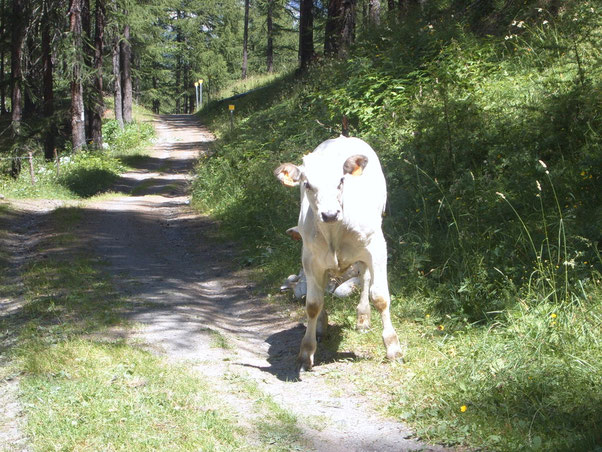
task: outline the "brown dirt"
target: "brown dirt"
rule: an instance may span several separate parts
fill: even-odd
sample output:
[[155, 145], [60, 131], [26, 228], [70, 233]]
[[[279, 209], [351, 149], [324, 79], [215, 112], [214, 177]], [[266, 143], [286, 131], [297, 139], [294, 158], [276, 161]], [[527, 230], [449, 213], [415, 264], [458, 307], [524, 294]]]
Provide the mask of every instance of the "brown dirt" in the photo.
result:
[[[345, 369], [353, 365], [344, 353], [322, 358], [314, 370], [298, 378], [295, 369], [295, 357], [305, 328], [294, 319], [294, 311], [267, 303], [253, 292], [253, 287], [244, 273], [233, 271], [233, 262], [237, 251], [234, 245], [212, 240], [215, 223], [190, 209], [188, 194], [192, 171], [198, 157], [207, 151], [213, 137], [192, 115], [159, 116], [155, 123], [159, 139], [150, 157], [139, 164], [139, 169], [123, 175], [115, 190], [134, 195], [106, 198], [86, 204], [84, 218], [78, 233], [88, 238], [91, 249], [109, 263], [108, 267], [123, 294], [134, 303], [128, 317], [140, 325], [132, 334], [152, 350], [174, 361], [186, 361], [199, 372], [216, 383], [216, 397], [223, 398], [239, 416], [242, 424], [249, 424], [253, 414], [252, 401], [236, 390], [234, 380], [250, 381], [285, 409], [296, 415], [303, 435], [302, 448], [330, 452], [373, 451], [446, 450], [438, 446], [430, 446], [415, 440], [407, 426], [382, 417], [370, 409], [369, 402], [344, 383], [335, 387], [326, 381], [325, 374], [332, 372], [345, 373]], [[223, 338], [229, 347], [216, 347], [216, 337]]]

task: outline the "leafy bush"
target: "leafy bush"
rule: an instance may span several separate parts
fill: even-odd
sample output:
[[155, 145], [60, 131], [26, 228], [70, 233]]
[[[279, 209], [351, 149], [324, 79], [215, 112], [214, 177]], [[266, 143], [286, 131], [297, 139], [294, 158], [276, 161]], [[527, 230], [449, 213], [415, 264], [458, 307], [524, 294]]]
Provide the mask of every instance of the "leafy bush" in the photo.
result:
[[92, 196], [107, 190], [119, 178], [119, 173], [123, 171], [124, 167], [115, 159], [96, 152], [80, 152], [63, 159], [63, 171], [58, 179], [58, 183], [68, 189], [78, 197], [84, 198]]
[[141, 152], [148, 144], [155, 134], [153, 126], [150, 122], [136, 122], [125, 125], [122, 130], [116, 120], [108, 120], [103, 123], [103, 137], [113, 155], [129, 155]]

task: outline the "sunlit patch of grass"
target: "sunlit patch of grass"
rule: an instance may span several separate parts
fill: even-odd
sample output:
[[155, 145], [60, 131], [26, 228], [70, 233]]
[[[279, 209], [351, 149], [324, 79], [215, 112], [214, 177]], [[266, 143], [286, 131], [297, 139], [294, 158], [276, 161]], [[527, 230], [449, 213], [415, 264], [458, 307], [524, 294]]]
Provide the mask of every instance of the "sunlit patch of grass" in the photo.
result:
[[[360, 393], [368, 395], [375, 408], [413, 426], [420, 437], [432, 442], [456, 443], [495, 449], [590, 450], [601, 441], [602, 428], [600, 424], [602, 400], [596, 388], [602, 384], [602, 366], [598, 358], [602, 353], [602, 341], [599, 334], [602, 317], [602, 286], [600, 282], [586, 289], [587, 297], [565, 306], [559, 306], [549, 301], [526, 300], [507, 312], [491, 325], [473, 324], [463, 317], [443, 316], [435, 312], [425, 312], [416, 306], [425, 306], [416, 299], [394, 297], [393, 306], [394, 322], [401, 342], [408, 345], [404, 363], [386, 363], [382, 346], [380, 318], [373, 312], [371, 329], [367, 334], [354, 331], [356, 300], [333, 300], [329, 313], [331, 322], [342, 326], [340, 349], [370, 358], [357, 361], [345, 368], [345, 379], [352, 382]], [[327, 373], [323, 376], [336, 387], [339, 375]]]
[[96, 195], [79, 202], [83, 205], [87, 205], [85, 204], [90, 203], [96, 202], [118, 198], [124, 198], [130, 195], [121, 192], [108, 191], [100, 194]]
[[254, 401], [254, 408], [258, 416], [255, 421], [255, 426], [263, 443], [270, 445], [270, 450], [277, 451], [303, 450], [302, 443], [302, 433], [297, 424], [298, 420], [294, 414], [280, 406], [270, 395], [266, 394], [260, 389], [255, 381], [241, 376], [233, 376], [232, 378]]
[[227, 98], [268, 85], [288, 74], [285, 71], [284, 73], [262, 74], [252, 75], [243, 80], [238, 80], [219, 91], [216, 95], [213, 95], [212, 101], [218, 101]]
[[208, 329], [211, 337], [211, 346], [215, 348], [219, 348], [225, 350], [233, 350], [234, 348], [230, 343], [227, 338], [227, 337], [223, 335], [220, 331], [213, 329]]
[[238, 450], [243, 447], [235, 420], [226, 415], [227, 410], [213, 397], [214, 393], [206, 383], [183, 367], [165, 364], [160, 358], [122, 343], [108, 344], [82, 340], [69, 340], [50, 347], [30, 348], [23, 358], [24, 377], [21, 384], [22, 399], [28, 415], [27, 432], [37, 450], [59, 449], [72, 450]]

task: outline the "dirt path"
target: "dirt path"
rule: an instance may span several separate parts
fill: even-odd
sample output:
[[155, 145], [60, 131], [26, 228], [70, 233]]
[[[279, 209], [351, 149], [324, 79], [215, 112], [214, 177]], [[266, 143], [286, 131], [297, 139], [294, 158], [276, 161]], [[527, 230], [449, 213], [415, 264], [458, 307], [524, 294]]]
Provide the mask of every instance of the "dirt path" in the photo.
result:
[[[323, 375], [335, 371], [345, 374], [345, 367], [354, 365], [336, 356], [297, 379], [294, 370], [295, 358], [304, 329], [286, 310], [270, 305], [253, 295], [250, 284], [243, 274], [232, 272], [235, 249], [210, 239], [216, 225], [189, 209], [189, 187], [194, 164], [200, 154], [205, 152], [213, 137], [191, 115], [160, 116], [156, 123], [159, 139], [150, 157], [139, 165], [139, 170], [123, 175], [116, 189], [133, 196], [116, 196], [86, 204], [81, 233], [90, 238], [90, 246], [109, 263], [108, 270], [113, 274], [125, 296], [134, 301], [129, 317], [141, 325], [135, 334], [154, 351], [165, 354], [173, 361], [188, 360], [194, 368], [217, 384], [216, 397], [224, 398], [237, 411], [242, 423], [252, 415], [251, 401], [239, 396], [232, 382], [238, 379], [252, 382], [281, 406], [296, 415], [303, 437], [302, 444], [307, 450], [330, 451], [372, 451], [445, 450], [410, 439], [411, 433], [404, 425], [385, 420], [370, 411], [362, 397], [348, 392], [348, 388], [329, 385]], [[220, 340], [225, 347], [216, 346], [216, 339]]]

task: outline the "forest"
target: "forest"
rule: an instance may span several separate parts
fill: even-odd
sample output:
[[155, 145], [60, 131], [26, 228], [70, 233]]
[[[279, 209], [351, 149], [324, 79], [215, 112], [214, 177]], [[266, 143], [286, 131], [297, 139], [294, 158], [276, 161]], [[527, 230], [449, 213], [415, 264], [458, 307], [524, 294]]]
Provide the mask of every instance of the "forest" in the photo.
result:
[[[121, 174], [140, 162], [147, 148], [158, 141], [151, 122], [159, 115], [193, 115], [216, 137], [194, 169], [190, 206], [216, 223], [218, 240], [236, 243], [240, 251], [231, 265], [248, 272], [268, 302], [295, 310], [299, 303], [277, 289], [286, 277], [300, 270], [300, 245], [284, 233], [297, 222], [299, 193], [281, 186], [271, 174], [281, 162], [298, 162], [322, 141], [340, 135], [344, 116], [349, 120], [349, 134], [366, 140], [378, 153], [387, 182], [388, 202], [383, 224], [387, 244], [393, 322], [408, 350], [404, 364], [382, 368], [378, 327], [363, 335], [354, 330], [354, 299], [327, 298], [330, 319], [339, 334], [324, 345], [328, 350], [361, 350], [366, 357], [352, 362], [354, 369], [326, 376], [332, 383], [346, 377], [358, 393], [373, 399], [378, 413], [409, 425], [420, 439], [433, 444], [494, 450], [598, 450], [602, 441], [602, 363], [602, 11], [595, 1], [525, 0], [329, 0], [143, 0], [0, 0], [0, 194], [3, 199], [55, 199], [83, 203], [111, 194]], [[235, 450], [236, 446], [218, 439], [215, 450]], [[386, 371], [388, 381], [375, 388], [374, 377]], [[5, 252], [1, 252], [0, 270], [10, 267]], [[10, 332], [12, 321], [0, 319], [0, 327]], [[276, 444], [286, 444], [286, 435], [277, 437]]]

